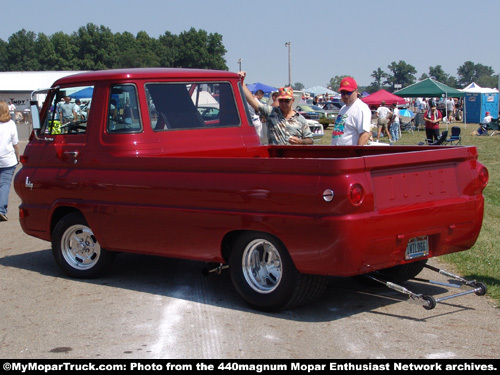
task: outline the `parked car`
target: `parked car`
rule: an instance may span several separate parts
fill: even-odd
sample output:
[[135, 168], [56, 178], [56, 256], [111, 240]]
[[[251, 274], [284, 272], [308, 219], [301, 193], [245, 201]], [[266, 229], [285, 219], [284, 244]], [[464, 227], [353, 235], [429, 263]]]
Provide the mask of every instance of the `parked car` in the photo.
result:
[[297, 111], [309, 112], [313, 112], [318, 113], [320, 118], [334, 118], [335, 116], [336, 115], [332, 112], [334, 111], [327, 110], [315, 105], [307, 105], [299, 104], [297, 107]]
[[296, 111], [301, 114], [304, 118], [318, 121], [320, 118], [320, 113], [314, 111], [311, 107], [307, 105], [300, 104], [295, 107], [295, 111]]
[[325, 102], [322, 108], [325, 110], [332, 110], [337, 112], [341, 109], [344, 104], [340, 102]]

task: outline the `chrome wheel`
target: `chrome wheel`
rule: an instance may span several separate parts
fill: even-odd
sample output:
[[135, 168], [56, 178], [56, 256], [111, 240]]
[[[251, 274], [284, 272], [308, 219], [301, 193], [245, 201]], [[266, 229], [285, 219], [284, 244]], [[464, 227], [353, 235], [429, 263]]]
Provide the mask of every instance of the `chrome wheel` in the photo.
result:
[[61, 253], [68, 265], [78, 270], [86, 270], [92, 268], [98, 263], [101, 253], [101, 248], [90, 228], [84, 225], [79, 224], [68, 227], [63, 234], [61, 240]]
[[242, 269], [244, 277], [250, 287], [255, 291], [262, 294], [272, 293], [280, 284], [282, 277], [282, 262], [280, 254], [277, 248], [269, 241], [262, 239], [255, 239], [249, 243], [244, 250], [242, 260]]

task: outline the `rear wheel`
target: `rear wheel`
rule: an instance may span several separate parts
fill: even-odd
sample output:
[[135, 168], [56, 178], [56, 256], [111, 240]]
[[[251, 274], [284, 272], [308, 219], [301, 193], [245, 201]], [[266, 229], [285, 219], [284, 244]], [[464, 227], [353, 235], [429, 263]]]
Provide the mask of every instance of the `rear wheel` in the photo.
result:
[[233, 284], [241, 296], [248, 304], [257, 309], [267, 311], [273, 311], [285, 308], [290, 308], [311, 301], [319, 296], [327, 286], [327, 279], [322, 276], [301, 274], [296, 269], [284, 245], [273, 236], [263, 233], [245, 233], [237, 239], [230, 257], [230, 272]]
[[75, 212], [67, 215], [58, 221], [52, 233], [52, 251], [56, 262], [63, 271], [71, 277], [80, 278], [94, 278], [103, 274], [111, 265], [114, 259], [115, 254], [102, 249], [82, 214]]

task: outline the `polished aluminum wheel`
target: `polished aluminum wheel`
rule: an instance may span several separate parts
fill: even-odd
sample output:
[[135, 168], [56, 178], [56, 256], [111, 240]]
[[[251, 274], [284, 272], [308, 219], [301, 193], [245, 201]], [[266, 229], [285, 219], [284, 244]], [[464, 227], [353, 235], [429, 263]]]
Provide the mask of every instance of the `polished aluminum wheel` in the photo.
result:
[[76, 269], [81, 270], [86, 270], [92, 268], [98, 263], [101, 252], [101, 248], [90, 228], [84, 225], [76, 224], [67, 228], [61, 239], [61, 252], [67, 264]]
[[251, 288], [255, 291], [262, 294], [267, 294], [272, 292], [277, 288], [281, 281], [282, 277], [282, 262], [280, 254], [277, 248], [269, 241], [262, 239], [256, 239], [248, 243], [243, 253], [242, 262], [242, 270], [246, 281]]

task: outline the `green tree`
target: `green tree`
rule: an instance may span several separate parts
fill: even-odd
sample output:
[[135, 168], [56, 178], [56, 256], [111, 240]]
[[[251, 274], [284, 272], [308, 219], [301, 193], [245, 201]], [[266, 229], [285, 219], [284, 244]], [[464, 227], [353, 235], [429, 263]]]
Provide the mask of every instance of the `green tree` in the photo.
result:
[[160, 60], [160, 66], [165, 67], [176, 67], [175, 63], [178, 59], [178, 37], [168, 31], [159, 37], [159, 41], [158, 52]]
[[9, 37], [7, 49], [7, 60], [8, 70], [13, 71], [30, 71], [39, 70], [40, 66], [38, 59], [36, 48], [36, 34], [33, 32], [29, 32], [23, 29]]
[[494, 80], [494, 71], [491, 67], [485, 66], [481, 64], [476, 64], [470, 61], [467, 61], [461, 66], [457, 69], [458, 79], [458, 83], [464, 87], [473, 82], [475, 82], [482, 87], [480, 80], [483, 84], [490, 82], [494, 84], [489, 87], [494, 87], [497, 85], [493, 82]]
[[85, 27], [80, 27], [76, 33], [77, 41], [79, 65], [79, 69], [86, 70], [98, 70], [113, 67], [117, 65], [118, 52], [116, 44], [114, 41], [114, 36], [109, 28], [102, 26], [99, 27], [89, 22]]
[[139, 54], [141, 58], [141, 67], [160, 67], [160, 58], [158, 54], [158, 49], [159, 43], [156, 39], [152, 38], [144, 31], [140, 31], [136, 37], [136, 50]]
[[77, 45], [75, 36], [70, 36], [62, 32], [57, 32], [51, 36], [50, 39], [52, 43], [56, 57], [57, 58], [54, 65], [51, 70], [75, 70], [79, 69], [77, 61]]
[[7, 54], [8, 43], [0, 39], [0, 71], [7, 71], [8, 67]]
[[293, 90], [297, 90], [300, 91], [304, 89], [305, 88], [303, 84], [299, 82], [296, 82], [296, 83], [292, 85]]
[[449, 80], [449, 75], [444, 72], [441, 65], [438, 65], [434, 67], [430, 66], [429, 69], [429, 77], [433, 79], [442, 83], [447, 84], [448, 78]]
[[114, 38], [118, 52], [115, 68], [126, 68], [128, 67], [133, 68], [141, 66], [141, 58], [136, 46], [136, 39], [132, 33], [128, 32], [122, 33], [115, 33]]
[[409, 86], [415, 82], [415, 78], [416, 70], [413, 66], [408, 64], [405, 62], [400, 60], [398, 63], [392, 62], [388, 67], [392, 74], [393, 75], [388, 75], [387, 80], [384, 82], [390, 87], [390, 91], [394, 91], [394, 85], [399, 83], [403, 87]]
[[370, 92], [375, 92], [383, 88], [383, 86], [382, 81], [387, 78], [388, 78], [388, 74], [385, 72], [379, 67], [376, 71], [375, 69], [370, 76], [374, 78], [374, 81], [368, 86], [367, 90]]
[[43, 33], [39, 33], [36, 42], [35, 50], [38, 57], [39, 69], [43, 71], [46, 70], [53, 70], [57, 62], [57, 56], [53, 45], [51, 40]]
[[208, 34], [203, 30], [196, 31], [193, 27], [187, 32], [181, 33], [178, 38], [177, 49], [178, 54], [174, 65], [186, 68], [193, 68], [216, 69], [227, 70], [225, 59], [223, 57], [226, 51], [222, 43], [222, 36], [219, 34]]

